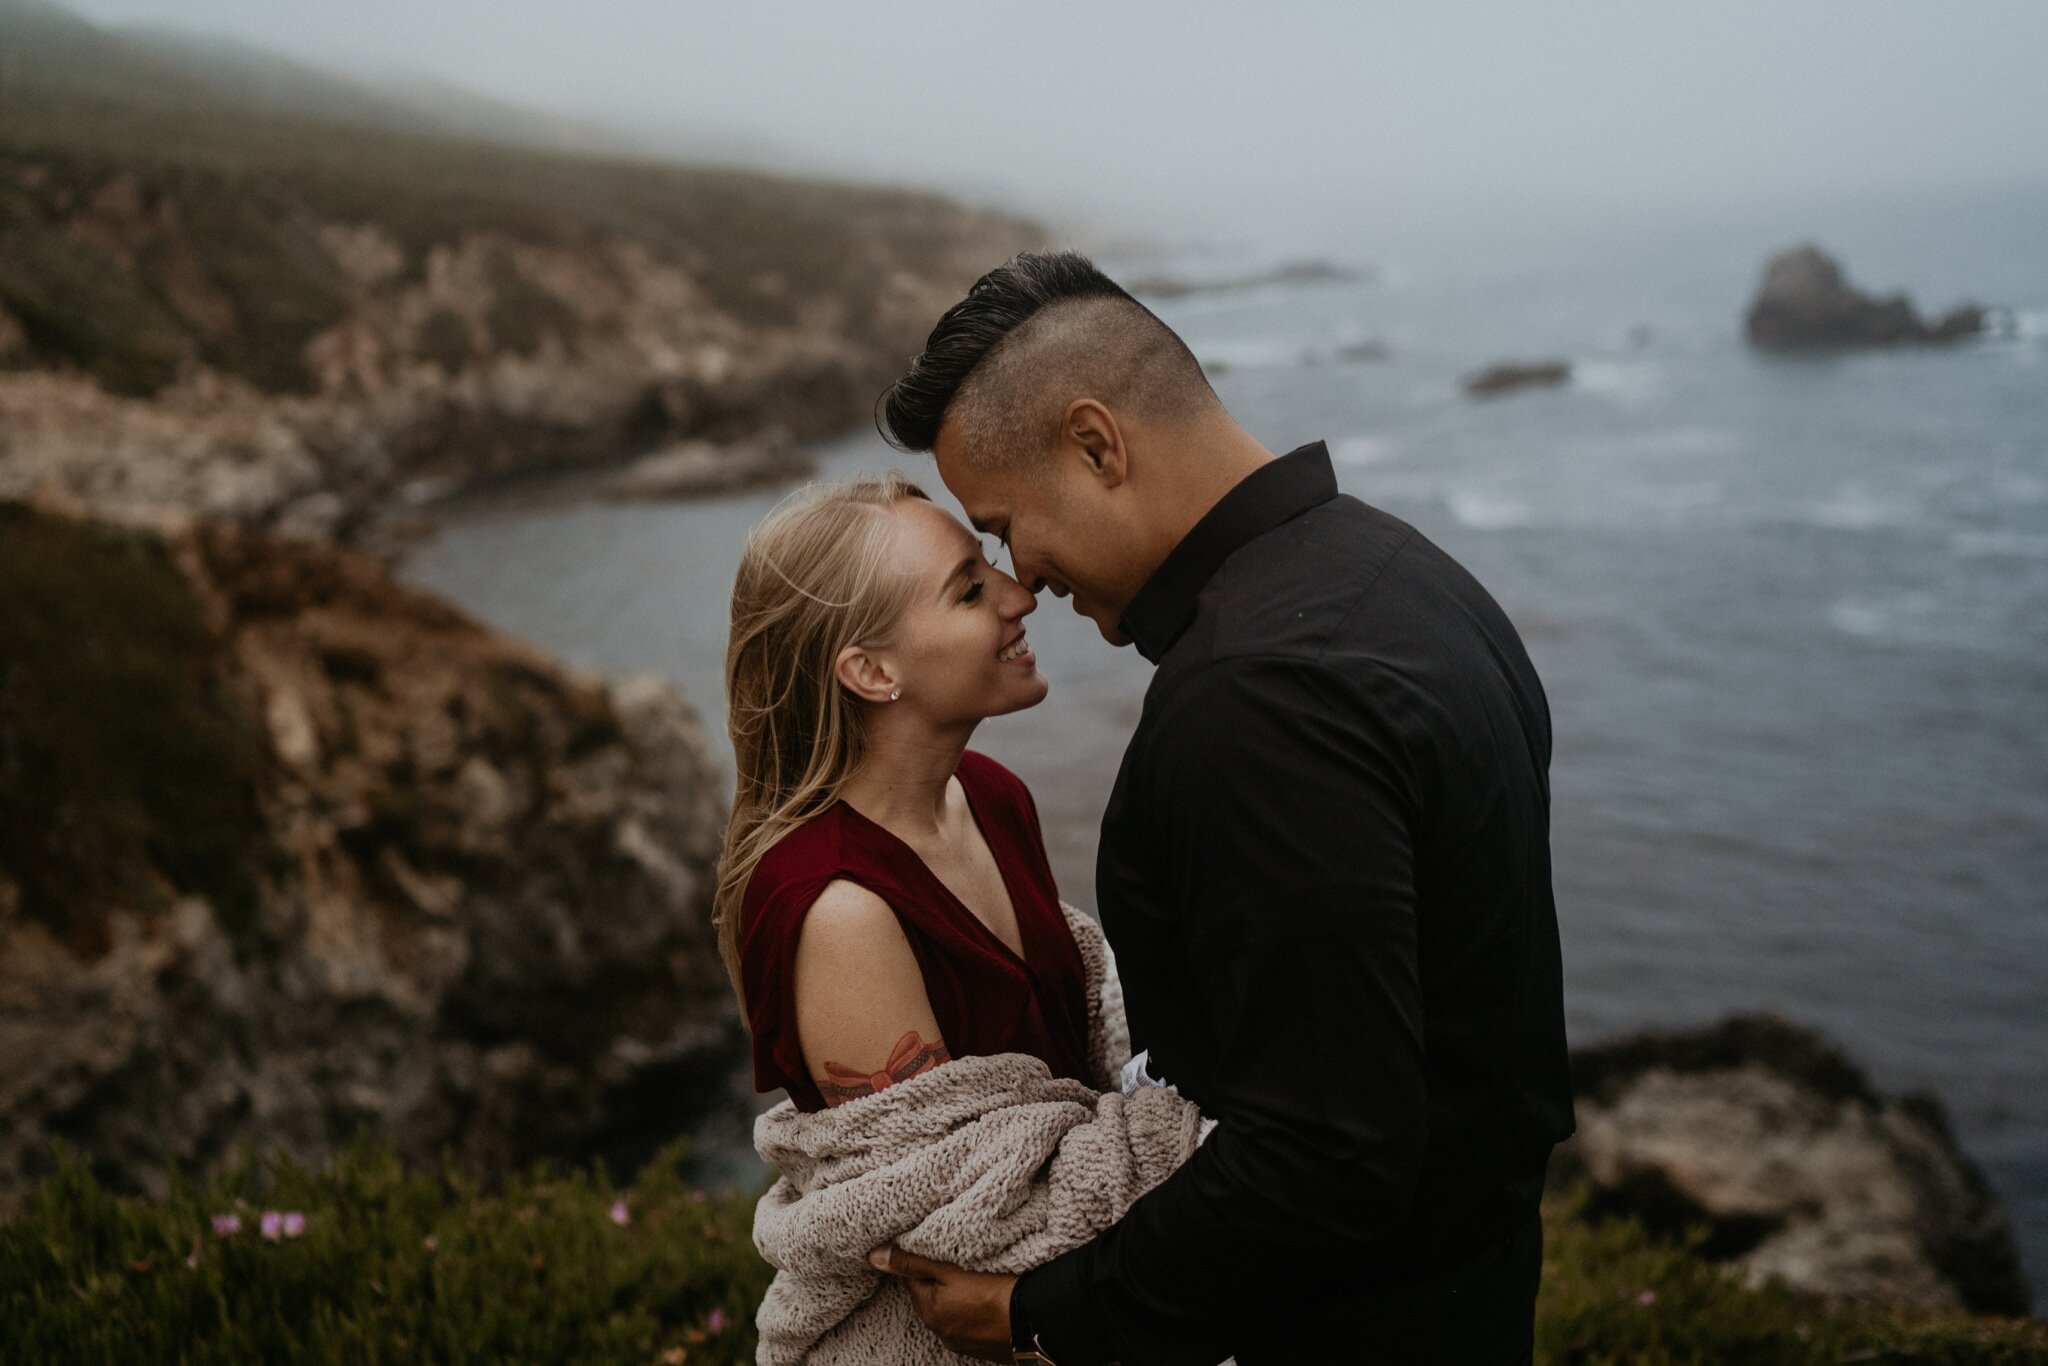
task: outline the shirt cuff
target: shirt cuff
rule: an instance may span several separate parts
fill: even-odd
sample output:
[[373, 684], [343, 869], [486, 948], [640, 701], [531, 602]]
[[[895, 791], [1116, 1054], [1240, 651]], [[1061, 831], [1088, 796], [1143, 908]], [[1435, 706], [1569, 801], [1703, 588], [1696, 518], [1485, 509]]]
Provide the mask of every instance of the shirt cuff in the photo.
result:
[[1087, 1277], [1089, 1247], [1083, 1245], [1021, 1275], [1013, 1287], [1011, 1302], [1013, 1317], [1019, 1315], [1057, 1366], [1103, 1366], [1116, 1356], [1107, 1323], [1096, 1304]]

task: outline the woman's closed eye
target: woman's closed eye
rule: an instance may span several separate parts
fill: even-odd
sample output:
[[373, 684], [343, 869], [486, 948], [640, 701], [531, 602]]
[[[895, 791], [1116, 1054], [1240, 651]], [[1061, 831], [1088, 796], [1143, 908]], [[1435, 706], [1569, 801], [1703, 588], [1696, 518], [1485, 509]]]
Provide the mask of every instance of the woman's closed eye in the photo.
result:
[[[981, 597], [985, 582], [984, 578], [973, 578], [959, 600], [963, 603], [972, 603]], [[992, 562], [988, 554], [988, 544], [986, 536], [977, 535], [976, 544], [982, 560], [982, 568], [992, 568]]]

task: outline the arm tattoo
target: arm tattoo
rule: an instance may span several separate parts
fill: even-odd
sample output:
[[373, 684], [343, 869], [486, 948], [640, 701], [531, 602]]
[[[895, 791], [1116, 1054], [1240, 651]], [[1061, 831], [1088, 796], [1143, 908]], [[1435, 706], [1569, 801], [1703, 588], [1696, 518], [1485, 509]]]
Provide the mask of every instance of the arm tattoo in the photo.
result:
[[828, 1106], [869, 1095], [927, 1071], [951, 1059], [943, 1040], [936, 1038], [928, 1042], [921, 1039], [917, 1030], [912, 1029], [899, 1039], [882, 1068], [871, 1073], [829, 1061], [823, 1064], [827, 1077], [816, 1079], [820, 1093]]

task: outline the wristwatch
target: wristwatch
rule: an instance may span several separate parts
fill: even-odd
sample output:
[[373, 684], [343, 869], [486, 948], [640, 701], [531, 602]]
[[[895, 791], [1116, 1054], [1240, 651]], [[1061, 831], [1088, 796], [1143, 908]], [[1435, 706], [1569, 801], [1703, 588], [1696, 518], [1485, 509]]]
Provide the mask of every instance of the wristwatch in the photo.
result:
[[1052, 1357], [1045, 1352], [1041, 1341], [1036, 1333], [1030, 1333], [1027, 1344], [1019, 1346], [1014, 1334], [1012, 1344], [1013, 1362], [1021, 1363], [1025, 1366], [1057, 1366]]
[[1013, 1284], [1009, 1308], [1013, 1362], [1031, 1366], [1057, 1366], [1052, 1357], [1045, 1351], [1039, 1334], [1032, 1329], [1018, 1303], [1015, 1284]]

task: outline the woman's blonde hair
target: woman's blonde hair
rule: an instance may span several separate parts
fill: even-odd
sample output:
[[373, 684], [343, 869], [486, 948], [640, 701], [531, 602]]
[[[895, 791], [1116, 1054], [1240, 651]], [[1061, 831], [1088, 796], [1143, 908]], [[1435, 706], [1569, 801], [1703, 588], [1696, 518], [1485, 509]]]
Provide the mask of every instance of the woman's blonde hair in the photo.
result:
[[886, 646], [907, 604], [913, 579], [891, 569], [893, 507], [909, 499], [930, 500], [923, 490], [894, 472], [880, 478], [810, 486], [785, 501], [750, 534], [741, 556], [733, 591], [725, 673], [728, 727], [735, 753], [737, 785], [718, 871], [713, 913], [720, 954], [744, 1010], [739, 944], [741, 909], [749, 879], [763, 856], [783, 835], [830, 806], [867, 755], [868, 735], [864, 704], [836, 681], [836, 660], [846, 645]]

